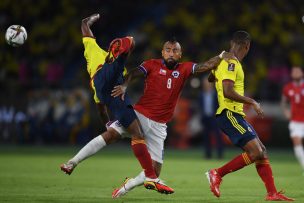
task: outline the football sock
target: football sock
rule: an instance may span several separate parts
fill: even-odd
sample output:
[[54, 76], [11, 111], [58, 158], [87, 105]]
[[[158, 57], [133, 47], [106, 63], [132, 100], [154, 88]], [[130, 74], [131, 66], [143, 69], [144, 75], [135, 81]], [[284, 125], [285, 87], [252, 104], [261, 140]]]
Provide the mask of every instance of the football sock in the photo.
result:
[[303, 170], [304, 170], [304, 154], [303, 147], [302, 145], [298, 145], [294, 147], [294, 151], [295, 155], [299, 162]]
[[132, 140], [131, 142], [131, 146], [134, 153], [139, 162], [140, 162], [141, 166], [143, 169], [146, 177], [149, 178], [153, 179], [157, 178], [152, 165], [152, 160], [150, 155], [148, 151], [144, 140]]
[[255, 161], [257, 171], [259, 175], [264, 183], [268, 194], [272, 194], [276, 192], [277, 192], [274, 182], [274, 180], [271, 167], [268, 159], [261, 159], [263, 160], [259, 160]]
[[145, 175], [143, 170], [140, 174], [133, 179], [130, 179], [125, 185], [125, 189], [129, 191], [131, 189], [132, 189], [137, 186], [143, 185], [145, 179]]
[[227, 174], [238, 170], [246, 166], [251, 164], [252, 162], [251, 158], [250, 157], [247, 153], [242, 153], [223, 166], [217, 169], [216, 170], [221, 177], [225, 176]]
[[84, 160], [85, 159], [91, 156], [97, 152], [101, 149], [106, 146], [106, 143], [104, 139], [101, 135], [99, 135], [93, 139], [80, 150], [70, 161], [71, 161], [77, 164]]

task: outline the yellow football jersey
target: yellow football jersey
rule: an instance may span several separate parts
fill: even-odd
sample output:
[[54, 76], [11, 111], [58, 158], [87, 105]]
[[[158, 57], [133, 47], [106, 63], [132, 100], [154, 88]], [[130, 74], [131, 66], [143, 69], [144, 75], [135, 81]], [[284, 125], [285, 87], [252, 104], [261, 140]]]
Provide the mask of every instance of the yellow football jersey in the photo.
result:
[[96, 43], [96, 39], [94, 38], [88, 37], [84, 37], [83, 39], [84, 49], [85, 47], [84, 55], [86, 59], [87, 63], [87, 70], [90, 76], [90, 78], [93, 78], [99, 67], [105, 63], [106, 56], [108, 55], [108, 52], [107, 52], [99, 47], [100, 46]]
[[223, 90], [223, 86], [222, 82], [225, 80], [230, 80], [234, 81], [234, 90], [240, 95], [244, 96], [244, 74], [241, 63], [239, 61], [235, 60], [230, 60], [229, 63], [224, 60], [223, 59], [214, 72], [216, 79], [217, 77], [216, 86], [216, 91], [217, 89], [219, 107], [217, 110], [216, 114], [220, 114], [224, 109], [227, 109], [231, 111], [245, 116], [243, 109], [243, 103], [237, 102], [224, 97]]
[[[101, 67], [105, 62], [105, 60], [108, 54], [108, 52], [100, 48], [98, 44], [96, 43], [96, 39], [91, 37], [83, 37], [83, 42], [85, 50], [84, 51], [84, 56], [87, 62], [87, 70], [90, 76], [91, 80], [91, 84], [90, 84], [94, 92], [94, 99], [96, 103], [99, 103], [100, 102], [96, 94], [95, 86], [94, 85], [93, 78], [96, 73]], [[127, 74], [127, 70], [125, 67], [124, 70], [123, 74], [124, 76]]]

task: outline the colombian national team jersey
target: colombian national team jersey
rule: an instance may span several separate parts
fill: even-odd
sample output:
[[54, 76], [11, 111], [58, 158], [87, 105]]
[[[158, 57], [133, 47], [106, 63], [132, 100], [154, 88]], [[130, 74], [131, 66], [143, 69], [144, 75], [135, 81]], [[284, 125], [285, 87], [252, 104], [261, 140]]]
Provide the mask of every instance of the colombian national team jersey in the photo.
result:
[[[100, 70], [105, 63], [105, 60], [108, 54], [105, 50], [101, 49], [97, 43], [96, 44], [96, 39], [91, 37], [83, 37], [83, 42], [85, 50], [84, 53], [85, 58], [87, 62], [87, 70], [90, 76], [91, 80], [91, 88], [93, 89], [94, 93], [94, 99], [96, 103], [100, 103], [100, 98], [97, 97], [95, 85], [93, 83], [93, 79], [98, 70]], [[130, 49], [130, 44], [128, 43], [124, 43], [124, 46], [121, 46], [121, 51], [123, 52], [127, 51], [127, 53]], [[124, 66], [123, 75], [127, 74], [127, 70]], [[129, 40], [125, 40], [125, 38], [120, 38], [125, 42], [129, 42]]]
[[239, 61], [235, 60], [230, 60], [228, 64], [225, 60], [222, 60], [215, 71], [214, 72], [216, 79], [217, 77], [216, 86], [216, 91], [217, 89], [219, 107], [217, 110], [216, 115], [221, 114], [221, 112], [225, 109], [227, 109], [233, 112], [240, 114], [244, 116], [245, 115], [243, 111], [243, 103], [237, 102], [224, 97], [223, 90], [223, 86], [222, 82], [225, 80], [230, 80], [234, 82], [234, 89], [239, 95], [243, 96], [244, 94], [244, 73], [242, 67], [242, 66]]
[[108, 55], [108, 52], [107, 52], [99, 47], [100, 46], [96, 43], [96, 39], [91, 37], [83, 37], [83, 43], [85, 48], [84, 55], [86, 59], [87, 63], [87, 70], [90, 76], [90, 78], [93, 78], [94, 75], [97, 71], [100, 66], [105, 63], [106, 56]]
[[291, 108], [291, 121], [293, 121], [304, 122], [304, 82], [303, 80], [299, 86], [292, 82], [289, 83], [284, 86], [283, 91], [283, 95], [289, 100]]
[[150, 59], [152, 60], [144, 61], [138, 68], [143, 71], [146, 77], [145, 82], [145, 87], [143, 96], [139, 100], [134, 107], [140, 113], [154, 121], [162, 123], [166, 123], [171, 120], [173, 115], [177, 100], [186, 81], [193, 72], [195, 64], [191, 62], [178, 63], [176, 69], [172, 70], [168, 69], [164, 64], [162, 59]]

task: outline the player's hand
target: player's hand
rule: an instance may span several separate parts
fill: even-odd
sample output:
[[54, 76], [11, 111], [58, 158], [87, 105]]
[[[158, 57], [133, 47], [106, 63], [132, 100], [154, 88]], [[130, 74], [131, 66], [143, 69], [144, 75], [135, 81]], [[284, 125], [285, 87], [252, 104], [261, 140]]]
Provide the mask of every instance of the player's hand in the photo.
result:
[[237, 58], [233, 55], [235, 54], [228, 52], [225, 51], [221, 53], [221, 58], [227, 62], [230, 62], [228, 61], [232, 59], [237, 60]]
[[259, 116], [263, 118], [264, 117], [264, 113], [259, 103], [255, 101], [254, 102], [252, 105], [254, 109], [258, 115]]
[[284, 113], [285, 116], [289, 121], [291, 117], [291, 113], [290, 110], [286, 109], [285, 108]]
[[124, 100], [124, 98], [127, 87], [123, 85], [118, 85], [117, 87], [116, 85], [112, 91], [111, 96], [116, 97], [121, 96], [121, 99]]
[[92, 15], [84, 19], [83, 21], [87, 22], [88, 26], [90, 26], [100, 18], [100, 16], [97, 12], [96, 14], [92, 14]]

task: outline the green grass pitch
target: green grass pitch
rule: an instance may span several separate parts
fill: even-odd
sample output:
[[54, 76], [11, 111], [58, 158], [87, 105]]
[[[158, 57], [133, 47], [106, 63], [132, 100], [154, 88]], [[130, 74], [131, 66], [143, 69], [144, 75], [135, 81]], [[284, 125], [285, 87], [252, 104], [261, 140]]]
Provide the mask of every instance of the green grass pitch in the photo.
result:
[[[204, 160], [199, 150], [180, 151], [176, 150], [167, 150], [161, 177], [169, 185], [175, 189], [175, 193], [171, 195], [162, 195], [154, 191], [146, 190], [143, 186], [135, 189], [122, 198], [114, 200], [111, 197], [112, 190], [121, 184], [125, 177], [137, 175], [141, 170], [129, 147], [113, 146], [99, 152], [94, 156], [82, 162], [75, 170], [71, 176], [63, 174], [59, 169], [60, 163], [64, 162], [77, 152], [79, 148], [51, 147], [44, 148], [40, 147], [10, 147], [0, 146], [0, 202], [50, 202], [54, 203], [63, 202], [98, 202], [129, 203], [133, 202], [144, 203], [165, 202], [184, 203], [213, 202], [220, 203], [224, 202], [243, 203], [251, 203], [264, 202], [265, 190], [262, 182], [257, 174], [253, 165], [226, 176], [221, 186], [221, 198], [217, 199], [211, 194], [207, 180], [204, 174], [209, 168], [220, 166], [240, 152], [235, 150], [226, 152], [224, 160]], [[304, 202], [303, 184], [304, 176], [291, 150], [284, 151], [268, 149], [272, 165], [277, 188], [285, 190], [287, 196], [296, 198], [296, 202]]]

